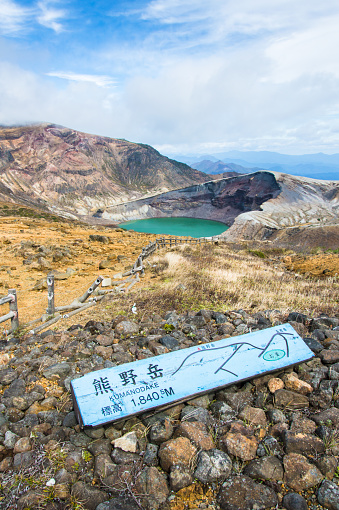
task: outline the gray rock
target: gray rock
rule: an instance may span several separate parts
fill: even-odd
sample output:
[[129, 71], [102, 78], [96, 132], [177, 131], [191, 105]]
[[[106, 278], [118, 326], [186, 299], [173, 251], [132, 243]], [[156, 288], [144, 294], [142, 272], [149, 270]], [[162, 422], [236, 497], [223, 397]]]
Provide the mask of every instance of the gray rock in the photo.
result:
[[325, 424], [330, 422], [333, 426], [339, 426], [339, 409], [334, 407], [330, 408], [330, 409], [323, 411], [318, 414], [316, 414], [312, 415], [312, 420], [319, 424], [325, 423]]
[[129, 336], [134, 335], [139, 333], [139, 326], [135, 323], [131, 321], [125, 320], [117, 324], [115, 328], [115, 333], [119, 335]]
[[167, 312], [165, 316], [166, 324], [173, 326], [174, 326], [175, 329], [178, 325], [178, 323], [179, 317], [176, 312]]
[[79, 433], [72, 435], [70, 438], [71, 443], [75, 446], [77, 447], [81, 447], [86, 448], [91, 442], [92, 441], [86, 434], [82, 433]]
[[39, 491], [29, 490], [29, 491], [19, 498], [17, 505], [18, 510], [24, 510], [27, 508], [37, 508], [40, 506], [41, 500], [41, 492]]
[[106, 501], [102, 503], [101, 503], [97, 506], [95, 510], [109, 510], [110, 508], [110, 501]]
[[217, 395], [217, 400], [221, 400], [225, 401], [229, 405], [230, 405], [232, 409], [238, 413], [247, 405], [252, 405], [254, 400], [254, 396], [251, 392], [247, 391], [243, 392], [234, 392], [220, 391]]
[[249, 476], [252, 478], [260, 480], [270, 480], [279, 481], [283, 480], [284, 473], [282, 464], [278, 458], [274, 456], [268, 456], [253, 460], [245, 467], [244, 474]]
[[18, 453], [14, 455], [13, 462], [14, 468], [17, 470], [24, 469], [30, 467], [34, 462], [34, 452], [32, 451], [26, 451], [28, 452]]
[[257, 454], [259, 457], [263, 457], [267, 455], [281, 456], [282, 454], [282, 448], [276, 438], [275, 438], [271, 436], [266, 436], [262, 442], [259, 445], [257, 450]]
[[18, 373], [17, 371], [10, 368], [6, 369], [0, 370], [0, 384], [5, 385], [5, 386], [11, 384], [14, 380], [18, 378]]
[[286, 431], [283, 435], [283, 439], [286, 453], [299, 453], [305, 455], [311, 455], [324, 453], [325, 449], [324, 442], [320, 438], [315, 436], [311, 434], [297, 433], [290, 431]]
[[201, 407], [187, 406], [185, 407], [184, 407], [181, 413], [181, 420], [190, 422], [197, 421], [201, 422], [207, 425], [211, 424], [212, 420], [211, 416], [207, 410]]
[[301, 409], [309, 407], [309, 399], [305, 396], [301, 394], [292, 391], [281, 389], [282, 390], [277, 390], [274, 394], [275, 405], [284, 409], [289, 410]]
[[217, 500], [222, 510], [254, 510], [252, 509], [261, 510], [268, 509], [277, 505], [278, 501], [276, 494], [273, 490], [263, 485], [255, 483], [252, 479], [244, 475], [238, 476], [230, 476], [222, 486], [219, 492]]
[[142, 502], [142, 507], [146, 510], [158, 510], [161, 504], [166, 501], [169, 493], [166, 477], [163, 473], [159, 472], [157, 468], [153, 467], [147, 467], [141, 472], [136, 481], [135, 485], [136, 493], [144, 495]]
[[286, 423], [289, 421], [288, 420], [285, 415], [281, 410], [273, 408], [274, 409], [269, 409], [267, 413], [270, 421], [275, 424], [278, 423]]
[[210, 406], [210, 409], [213, 415], [214, 416], [218, 419], [222, 421], [227, 421], [235, 417], [235, 412], [229, 405], [224, 402], [220, 401], [215, 401], [217, 402], [213, 402]]
[[24, 394], [26, 390], [26, 385], [23, 379], [15, 379], [5, 391], [4, 392], [2, 397], [7, 398], [15, 396], [20, 396]]
[[334, 483], [328, 480], [324, 480], [321, 485], [318, 491], [317, 496], [318, 501], [322, 506], [331, 510], [339, 510], [339, 486]]
[[308, 489], [315, 486], [321, 482], [323, 478], [322, 474], [315, 465], [312, 464], [302, 455], [294, 453], [289, 454], [284, 456], [285, 481], [287, 485], [296, 491], [300, 491]]
[[319, 329], [314, 329], [312, 333], [312, 337], [316, 339], [317, 340], [321, 341], [325, 340], [326, 336], [324, 332], [325, 331], [323, 331]]
[[169, 350], [175, 350], [179, 345], [179, 343], [173, 336], [169, 335], [165, 335], [161, 338], [160, 338], [159, 342], [163, 345]]
[[80, 500], [83, 504], [83, 505], [86, 510], [96, 510], [97, 506], [101, 503], [108, 500], [109, 496], [103, 491], [96, 489], [91, 486], [86, 484], [80, 481], [75, 483], [72, 487], [71, 493], [74, 498]]
[[169, 479], [171, 489], [175, 492], [179, 491], [179, 490], [192, 484], [193, 480], [193, 476], [191, 471], [189, 467], [179, 464], [177, 465], [173, 465], [170, 470]]
[[99, 426], [100, 427], [85, 427], [84, 429], [84, 433], [93, 439], [99, 439], [103, 437], [104, 437], [104, 432], [105, 432], [104, 428]]
[[89, 452], [93, 454], [95, 457], [101, 454], [106, 454], [110, 455], [111, 454], [112, 448], [111, 441], [108, 439], [100, 439], [93, 441], [91, 441], [87, 448]]
[[338, 464], [338, 462], [335, 456], [327, 455], [322, 456], [324, 457], [317, 457], [314, 461], [315, 464], [325, 477], [329, 479], [332, 479], [335, 474]]
[[193, 476], [203, 483], [219, 482], [227, 478], [231, 474], [232, 466], [232, 462], [229, 456], [225, 453], [217, 449], [213, 449], [206, 451], [201, 451], [198, 456], [197, 467]]
[[196, 316], [186, 319], [186, 323], [196, 326], [198, 329], [203, 328], [206, 324], [207, 323], [205, 318], [201, 315], [194, 315]]
[[308, 510], [308, 505], [306, 501], [300, 494], [296, 493], [289, 493], [284, 496], [283, 501], [283, 505], [286, 510]]
[[64, 378], [68, 375], [71, 370], [71, 364], [67, 362], [64, 362], [56, 364], [50, 366], [46, 369], [43, 372], [43, 376], [48, 379], [51, 380], [53, 379]]
[[76, 426], [77, 424], [76, 416], [74, 411], [72, 411], [66, 415], [63, 421], [63, 426], [71, 428]]
[[90, 236], [89, 234], [89, 240], [95, 242], [100, 242], [104, 244], [109, 244], [110, 240], [109, 237], [102, 235], [95, 234], [91, 234]]
[[61, 468], [56, 472], [54, 477], [57, 484], [69, 484], [74, 482], [75, 481], [75, 477], [76, 475], [69, 473], [65, 468]]
[[42, 411], [37, 414], [38, 418], [43, 421], [49, 423], [54, 427], [62, 425], [64, 417], [65, 417], [66, 413], [62, 413], [55, 410], [51, 410], [49, 411]]
[[202, 309], [195, 315], [204, 317], [207, 323], [211, 321], [213, 313], [214, 313], [213, 311], [209, 310]]
[[322, 344], [317, 340], [313, 338], [309, 337], [311, 338], [305, 337], [307, 338], [303, 338], [303, 340], [310, 349], [316, 354], [318, 354], [324, 348]]
[[3, 441], [3, 445], [8, 449], [13, 449], [16, 442], [19, 438], [21, 436], [19, 436], [9, 430], [5, 432], [5, 440]]
[[96, 478], [102, 479], [113, 474], [117, 469], [117, 465], [113, 463], [110, 456], [106, 453], [102, 453], [104, 454], [99, 454], [95, 459], [95, 463], [94, 474]]
[[133, 500], [129, 498], [125, 497], [116, 497], [118, 498], [109, 499], [111, 500], [102, 503], [97, 506], [96, 510], [140, 510], [140, 506]]
[[228, 319], [223, 313], [219, 312], [214, 312], [213, 311], [212, 316], [217, 324], [220, 324], [228, 322]]
[[157, 466], [159, 462], [158, 459], [158, 454], [159, 446], [151, 443], [147, 443], [146, 450], [143, 459], [143, 461], [146, 465], [151, 466]]
[[152, 443], [159, 444], [170, 439], [173, 433], [173, 426], [170, 419], [167, 417], [165, 417], [153, 424], [150, 430], [150, 439]]
[[5, 424], [8, 423], [8, 422], [4, 414], [0, 414], [0, 427]]
[[147, 414], [143, 415], [141, 415], [142, 422], [146, 425], [144, 426], [150, 427], [157, 422], [162, 420], [168, 417], [164, 412], [159, 412], [149, 416]]
[[140, 457], [137, 453], [129, 452], [123, 450], [119, 448], [114, 448], [111, 454], [111, 457], [114, 463], [119, 465], [121, 464], [126, 465], [124, 464], [129, 464], [138, 461], [140, 461]]
[[291, 321], [301, 323], [305, 325], [309, 322], [310, 319], [305, 315], [294, 311], [295, 312], [290, 312], [286, 320], [286, 322], [290, 322]]

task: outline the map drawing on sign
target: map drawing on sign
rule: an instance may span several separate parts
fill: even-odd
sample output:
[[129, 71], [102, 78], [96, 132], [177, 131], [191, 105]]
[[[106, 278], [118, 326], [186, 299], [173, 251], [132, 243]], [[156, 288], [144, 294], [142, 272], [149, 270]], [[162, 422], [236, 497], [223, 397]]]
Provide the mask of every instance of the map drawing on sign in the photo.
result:
[[76, 415], [80, 424], [86, 426], [96, 426], [180, 401], [241, 381], [311, 359], [314, 355], [290, 324], [284, 324], [275, 327], [221, 340], [174, 351], [164, 354], [93, 372], [71, 381], [71, 389]]
[[[288, 335], [294, 335], [291, 333], [275, 333], [271, 338], [265, 347], [256, 346], [246, 341], [239, 341], [226, 346], [212, 347], [203, 351], [199, 347], [197, 352], [193, 352], [187, 355], [177, 370], [172, 374], [174, 375], [183, 367], [189, 358], [194, 356], [201, 357], [201, 352], [210, 353], [215, 350], [221, 350], [225, 352], [221, 356], [229, 355], [225, 353], [232, 351], [226, 360], [217, 369], [214, 373], [216, 374], [220, 369], [237, 377], [239, 375], [224, 367], [226, 366], [230, 366], [230, 361], [239, 351], [239, 357], [241, 354], [241, 348], [244, 347], [243, 351], [247, 348], [244, 346], [248, 346], [259, 351], [258, 358], [264, 355], [264, 359], [274, 361], [285, 356], [289, 357], [289, 352], [288, 341], [286, 337]], [[276, 336], [277, 337], [281, 337], [285, 342], [285, 350], [281, 349], [273, 349], [269, 351], [268, 350]], [[205, 361], [205, 357], [200, 359], [199, 363], [203, 363]]]

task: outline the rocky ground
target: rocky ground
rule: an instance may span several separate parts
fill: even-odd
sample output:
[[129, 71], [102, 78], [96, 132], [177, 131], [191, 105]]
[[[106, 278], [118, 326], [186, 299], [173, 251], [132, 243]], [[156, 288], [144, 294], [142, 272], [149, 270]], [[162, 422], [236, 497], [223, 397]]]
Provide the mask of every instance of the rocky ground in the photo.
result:
[[6, 296], [8, 287], [17, 289], [20, 323], [26, 323], [39, 317], [47, 311], [47, 290], [46, 275], [53, 270], [55, 277], [55, 306], [68, 305], [76, 298], [82, 295], [99, 274], [103, 276], [121, 272], [131, 267], [140, 253], [142, 248], [157, 236], [124, 231], [122, 229], [93, 227], [78, 223], [58, 221], [52, 223], [50, 219], [4, 217], [0, 219], [0, 294]]
[[[339, 508], [339, 386], [339, 316], [310, 317], [294, 312], [286, 316], [276, 310], [250, 314], [240, 310], [222, 313], [203, 310], [177, 315], [174, 311], [162, 316], [155, 314], [133, 321], [117, 315], [108, 322], [92, 321], [63, 331], [48, 330], [38, 335], [10, 339], [1, 343], [0, 369], [0, 436], [1, 508], [8, 510], [31, 508], [89, 510], [182, 510], [186, 509], [239, 510], [284, 508], [288, 510]], [[71, 380], [88, 372], [231, 336], [266, 328], [287, 321], [295, 328], [315, 354], [311, 361], [199, 397], [155, 414], [145, 414], [117, 423], [81, 430], [76, 422], [69, 390]]]

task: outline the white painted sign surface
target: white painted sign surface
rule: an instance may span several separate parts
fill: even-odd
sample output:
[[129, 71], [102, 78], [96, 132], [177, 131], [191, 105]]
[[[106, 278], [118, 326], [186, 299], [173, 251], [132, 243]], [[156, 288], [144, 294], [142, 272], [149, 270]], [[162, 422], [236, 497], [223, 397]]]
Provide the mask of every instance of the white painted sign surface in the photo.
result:
[[275, 327], [192, 347], [137, 361], [93, 372], [71, 382], [71, 389], [79, 424], [86, 426], [95, 426], [113, 421], [194, 396], [272, 371], [308, 360], [314, 356], [302, 339], [288, 323]]

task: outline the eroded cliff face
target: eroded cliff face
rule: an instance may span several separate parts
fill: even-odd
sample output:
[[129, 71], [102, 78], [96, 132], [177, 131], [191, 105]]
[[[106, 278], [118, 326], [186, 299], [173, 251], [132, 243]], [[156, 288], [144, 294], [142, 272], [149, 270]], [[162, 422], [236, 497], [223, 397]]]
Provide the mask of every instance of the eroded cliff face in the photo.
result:
[[230, 226], [236, 217], [243, 212], [259, 210], [263, 203], [279, 195], [280, 187], [272, 173], [266, 172], [257, 172], [252, 174], [209, 182], [161, 194], [154, 197], [135, 201], [122, 205], [108, 208], [100, 215], [104, 218], [119, 222], [135, 219], [175, 216], [209, 219], [223, 222]]
[[61, 214], [80, 215], [92, 215], [96, 209], [124, 202], [160, 192], [183, 187], [209, 180], [209, 176], [191, 168], [184, 164], [173, 161], [161, 155], [150, 146], [104, 137], [86, 134], [51, 124], [0, 129], [0, 199], [45, 207]]
[[[259, 210], [254, 210], [246, 212], [237, 216], [231, 228], [223, 234], [226, 240], [231, 241], [259, 239], [264, 240], [277, 241], [281, 244], [293, 246], [304, 237], [306, 245], [307, 237], [313, 237], [312, 245], [321, 246], [324, 239], [332, 234], [339, 226], [339, 181], [324, 181], [278, 173], [279, 172], [270, 172], [274, 176], [281, 191], [278, 195], [263, 202]], [[331, 242], [323, 245], [330, 247]], [[299, 231], [294, 230], [297, 226]]]

